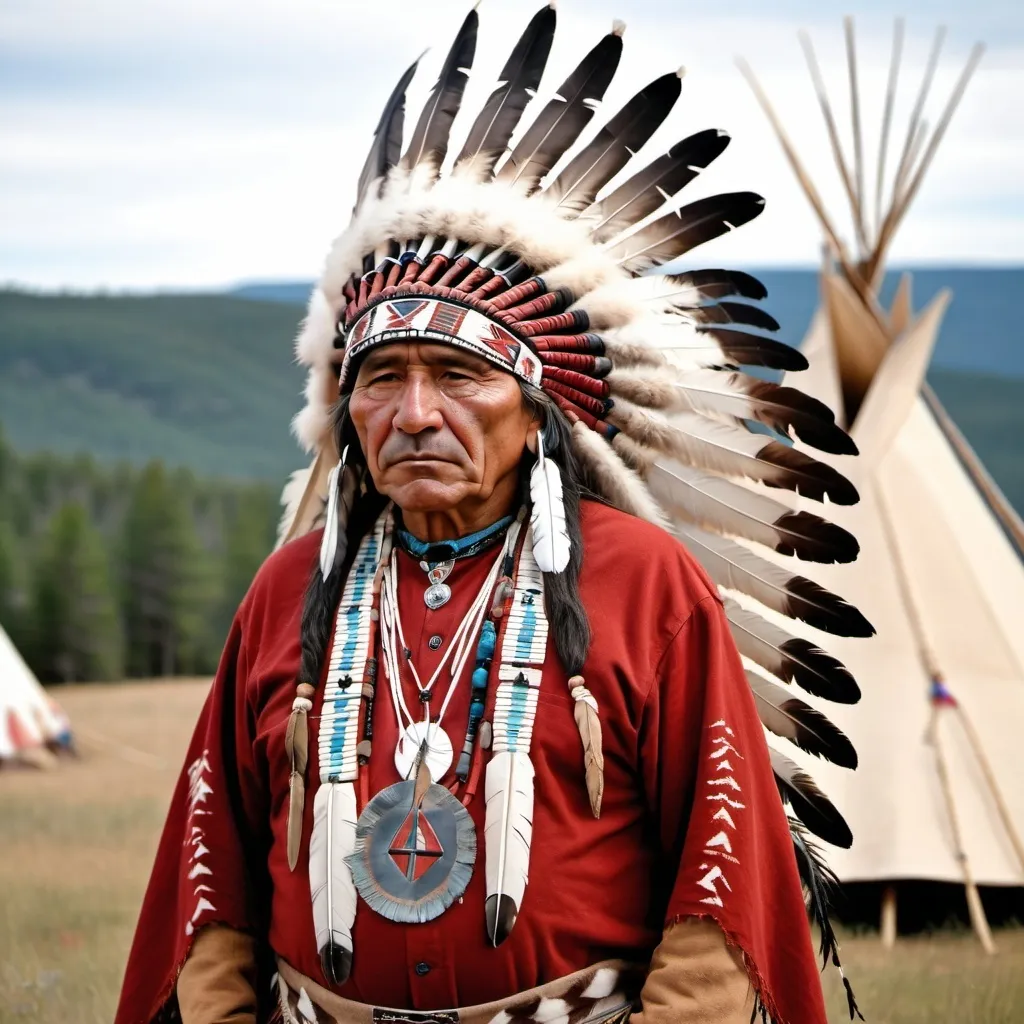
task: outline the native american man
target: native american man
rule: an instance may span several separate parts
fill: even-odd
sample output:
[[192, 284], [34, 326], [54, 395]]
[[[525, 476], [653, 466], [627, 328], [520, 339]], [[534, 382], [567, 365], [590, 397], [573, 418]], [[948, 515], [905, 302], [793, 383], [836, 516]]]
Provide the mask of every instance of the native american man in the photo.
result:
[[[837, 633], [870, 631], [855, 609], [717, 532], [828, 561], [853, 558], [857, 543], [844, 531], [730, 480], [739, 476], [837, 501], [855, 501], [853, 487], [833, 468], [741, 423], [751, 419], [840, 455], [853, 448], [828, 411], [795, 391], [745, 377], [734, 362], [800, 368], [800, 355], [760, 334], [712, 328], [726, 321], [767, 326], [756, 306], [715, 302], [724, 295], [762, 296], [756, 280], [727, 270], [637, 276], [756, 215], [762, 201], [746, 192], [697, 201], [640, 226], [726, 146], [718, 131], [692, 136], [597, 200], [667, 115], [681, 89], [675, 72], [647, 86], [542, 190], [542, 181], [579, 136], [613, 75], [621, 49], [621, 24], [595, 46], [498, 167], [547, 60], [556, 14], [546, 7], [530, 22], [447, 177], [439, 174], [476, 46], [477, 12], [466, 17], [405, 153], [401, 149], [406, 72], [388, 103], [362, 175], [353, 223], [334, 246], [297, 347], [312, 373], [297, 431], [316, 460], [288, 489], [282, 546], [266, 561], [239, 609], [174, 797], [125, 980], [118, 1024], [248, 1022], [706, 1022], [746, 1024], [757, 1011], [779, 1024], [826, 1022], [794, 846], [814, 866], [798, 825], [787, 820], [777, 787], [823, 839], [849, 842], [843, 820], [790, 760], [769, 754], [751, 690], [763, 677], [746, 678], [729, 620], [745, 655], [776, 676], [843, 700], [856, 699], [856, 686], [840, 665], [762, 618], [719, 594], [718, 583]], [[846, 737], [817, 730], [818, 750], [796, 725], [788, 738], [841, 761]]]

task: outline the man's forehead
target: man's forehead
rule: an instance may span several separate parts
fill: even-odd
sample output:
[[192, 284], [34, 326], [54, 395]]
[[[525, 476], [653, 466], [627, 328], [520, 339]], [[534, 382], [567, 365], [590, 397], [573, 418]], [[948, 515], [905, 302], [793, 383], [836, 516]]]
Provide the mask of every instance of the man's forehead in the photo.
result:
[[415, 363], [431, 366], [458, 366], [472, 369], [480, 373], [488, 372], [497, 368], [485, 359], [455, 346], [431, 341], [404, 341], [385, 344], [372, 350], [364, 359], [361, 368], [374, 368], [391, 365], [404, 365]]

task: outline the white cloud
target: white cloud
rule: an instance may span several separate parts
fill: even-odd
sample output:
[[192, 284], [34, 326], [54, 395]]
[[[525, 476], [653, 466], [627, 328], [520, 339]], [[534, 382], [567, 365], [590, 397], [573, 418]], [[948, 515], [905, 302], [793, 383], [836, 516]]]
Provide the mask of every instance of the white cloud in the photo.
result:
[[[412, 111], [429, 89], [451, 34], [466, 8], [465, 0], [392, 1], [382, 22], [380, 5], [326, 1], [150, 0], [145, 5], [102, 0], [84, 6], [65, 0], [17, 0], [0, 11], [0, 55], [0, 278], [48, 286], [209, 286], [246, 278], [313, 277], [330, 240], [346, 222], [355, 181], [380, 107], [404, 63], [432, 44], [410, 101]], [[734, 54], [749, 56], [831, 210], [843, 210], [843, 197], [794, 32], [810, 18], [840, 123], [848, 125], [839, 9], [795, 0], [776, 6], [734, 4], [728, 17], [686, 10], [666, 1], [622, 3], [596, 0], [559, 6], [560, 29], [545, 85], [550, 91], [624, 7], [629, 25], [619, 82], [609, 92], [605, 110], [613, 110], [648, 78], [685, 63], [688, 71], [679, 108], [651, 145], [652, 155], [688, 133], [712, 126], [729, 129], [734, 143], [691, 191], [694, 197], [721, 190], [756, 189], [769, 200], [759, 221], [703, 249], [700, 259], [744, 265], [816, 262], [821, 233], [754, 99], [732, 63]], [[1024, 112], [1012, 99], [1024, 92], [1021, 18], [995, 5], [977, 18], [985, 26], [1007, 25], [975, 78], [892, 254], [899, 261], [1024, 260]], [[858, 24], [866, 151], [872, 178], [889, 45], [889, 18], [871, 15]], [[466, 108], [481, 103], [509, 46], [537, 3], [485, 4], [477, 67], [488, 71], [467, 95]], [[921, 14], [910, 24], [896, 124], [903, 124], [923, 68], [931, 19]], [[963, 16], [947, 47], [927, 116], [933, 121], [973, 41]]]

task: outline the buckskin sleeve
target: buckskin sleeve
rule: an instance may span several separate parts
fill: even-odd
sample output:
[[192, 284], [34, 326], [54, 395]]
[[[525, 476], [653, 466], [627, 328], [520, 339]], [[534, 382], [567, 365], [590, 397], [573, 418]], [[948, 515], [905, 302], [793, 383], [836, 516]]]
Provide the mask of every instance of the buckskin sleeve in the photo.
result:
[[248, 934], [225, 926], [211, 925], [201, 930], [196, 937], [178, 979], [176, 989], [182, 1024], [256, 1024], [257, 1003], [255, 989], [257, 972], [254, 940]]

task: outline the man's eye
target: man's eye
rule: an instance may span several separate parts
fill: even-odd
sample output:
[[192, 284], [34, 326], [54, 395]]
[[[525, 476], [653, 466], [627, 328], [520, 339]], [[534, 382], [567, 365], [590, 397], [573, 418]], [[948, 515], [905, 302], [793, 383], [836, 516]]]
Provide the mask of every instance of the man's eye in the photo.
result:
[[372, 385], [374, 384], [389, 383], [398, 379], [398, 375], [393, 372], [384, 371], [373, 375], [368, 383]]
[[457, 381], [467, 381], [471, 379], [470, 375], [454, 370], [446, 370], [443, 375], [443, 379]]

